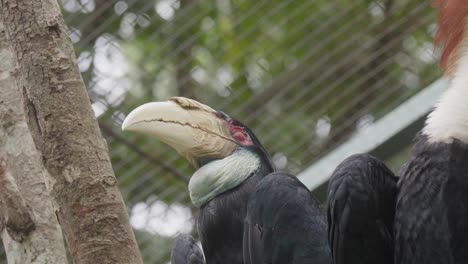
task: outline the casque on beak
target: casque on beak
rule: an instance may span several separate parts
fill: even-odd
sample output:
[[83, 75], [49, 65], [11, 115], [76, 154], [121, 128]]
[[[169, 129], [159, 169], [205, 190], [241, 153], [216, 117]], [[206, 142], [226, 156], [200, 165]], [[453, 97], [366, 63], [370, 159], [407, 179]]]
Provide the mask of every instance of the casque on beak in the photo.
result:
[[217, 111], [209, 107], [194, 100], [182, 97], [174, 97], [165, 102], [158, 102], [148, 103], [140, 106], [135, 109], [127, 116], [122, 125], [122, 130], [140, 132], [154, 137], [162, 141], [175, 149], [179, 154], [187, 159], [195, 168], [199, 168], [198, 159], [203, 158], [212, 158], [214, 159], [227, 157], [234, 151], [237, 145], [231, 135], [228, 123], [224, 119], [217, 117]]

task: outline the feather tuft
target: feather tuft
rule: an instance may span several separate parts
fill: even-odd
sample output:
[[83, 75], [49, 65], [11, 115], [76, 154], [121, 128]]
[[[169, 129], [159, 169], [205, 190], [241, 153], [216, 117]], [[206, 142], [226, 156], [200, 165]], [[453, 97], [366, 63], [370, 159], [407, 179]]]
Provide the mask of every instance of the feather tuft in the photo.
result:
[[433, 6], [439, 9], [439, 15], [437, 23], [438, 25], [438, 29], [436, 33], [434, 41], [436, 46], [443, 48], [439, 66], [445, 71], [450, 71], [450, 69], [456, 61], [455, 56], [456, 51], [463, 38], [465, 27], [465, 18], [468, 14], [468, 0], [434, 0]]

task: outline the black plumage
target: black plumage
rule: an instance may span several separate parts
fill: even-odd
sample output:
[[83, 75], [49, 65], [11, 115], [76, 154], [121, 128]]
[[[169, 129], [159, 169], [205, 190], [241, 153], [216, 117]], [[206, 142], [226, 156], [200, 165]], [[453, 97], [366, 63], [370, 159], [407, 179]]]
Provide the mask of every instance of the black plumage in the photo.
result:
[[244, 264], [268, 263], [275, 264], [294, 264], [317, 263], [321, 264], [332, 263], [330, 251], [327, 243], [326, 218], [325, 213], [309, 191], [296, 177], [279, 172], [275, 172], [267, 176], [259, 183], [249, 199], [244, 231]]
[[467, 263], [468, 257], [468, 145], [456, 139], [449, 143], [429, 143], [426, 136], [420, 136], [413, 150], [411, 158], [402, 172], [401, 180], [397, 183], [399, 188], [395, 219], [395, 253], [396, 263], [404, 264], [421, 263], [430, 264], [434, 263], [455, 264]]
[[397, 190], [396, 186], [397, 178], [385, 164], [370, 155], [364, 154], [358, 154], [345, 159], [335, 170], [329, 182], [328, 195], [328, 237], [335, 264], [365, 264], [370, 263], [393, 264], [394, 241], [393, 236], [393, 225]]
[[468, 215], [468, 145], [454, 138], [451, 142], [429, 142], [427, 136], [420, 134], [418, 138], [409, 161], [402, 168], [398, 182], [388, 168], [381, 161], [366, 155], [352, 156], [339, 165], [330, 181], [328, 214], [329, 222], [329, 240], [335, 263], [367, 263], [430, 264], [455, 264], [468, 263], [468, 223], [466, 219]]
[[272, 167], [264, 163], [258, 170], [243, 183], [237, 187], [219, 195], [200, 208], [200, 213], [198, 219], [198, 229], [204, 252], [208, 263], [234, 263], [242, 263], [242, 241], [244, 220], [247, 210], [247, 203], [251, 193], [254, 191], [257, 184], [263, 177], [272, 171]]
[[203, 264], [205, 263], [202, 251], [193, 238], [189, 235], [182, 234], [184, 235], [180, 235], [174, 240], [171, 255], [171, 264]]

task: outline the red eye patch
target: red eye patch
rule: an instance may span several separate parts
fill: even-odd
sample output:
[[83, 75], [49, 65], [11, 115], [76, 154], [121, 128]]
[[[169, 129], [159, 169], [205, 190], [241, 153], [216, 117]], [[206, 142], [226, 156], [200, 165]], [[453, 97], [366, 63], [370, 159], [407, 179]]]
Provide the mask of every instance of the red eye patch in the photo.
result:
[[243, 145], [251, 145], [253, 144], [250, 138], [247, 133], [246, 133], [242, 127], [230, 124], [230, 129], [232, 137], [238, 142]]
[[232, 133], [233, 138], [237, 141], [242, 142], [246, 140], [246, 135], [241, 131], [237, 131]]

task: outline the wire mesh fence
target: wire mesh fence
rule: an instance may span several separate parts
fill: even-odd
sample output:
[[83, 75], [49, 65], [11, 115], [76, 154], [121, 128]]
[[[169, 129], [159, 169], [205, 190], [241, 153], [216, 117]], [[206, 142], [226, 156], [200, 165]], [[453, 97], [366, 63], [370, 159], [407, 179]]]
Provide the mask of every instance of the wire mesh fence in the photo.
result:
[[145, 263], [169, 263], [171, 239], [178, 232], [195, 232], [196, 210], [191, 206], [186, 184], [194, 170], [170, 148], [149, 137], [121, 132], [120, 126], [128, 111], [146, 102], [163, 100], [176, 95], [191, 97], [239, 119], [253, 130], [272, 156], [279, 169], [296, 174], [347, 139], [356, 132], [365, 128], [439, 77], [432, 39], [436, 29], [435, 14], [428, 1], [406, 0], [362, 0], [266, 1], [227, 0], [209, 1], [185, 0], [61, 0], [63, 14], [70, 28], [70, 36], [75, 45], [78, 62], [102, 130], [108, 142], [114, 168], [130, 213], [131, 223], [135, 230]]

